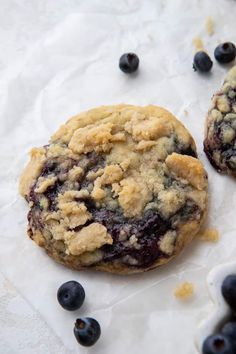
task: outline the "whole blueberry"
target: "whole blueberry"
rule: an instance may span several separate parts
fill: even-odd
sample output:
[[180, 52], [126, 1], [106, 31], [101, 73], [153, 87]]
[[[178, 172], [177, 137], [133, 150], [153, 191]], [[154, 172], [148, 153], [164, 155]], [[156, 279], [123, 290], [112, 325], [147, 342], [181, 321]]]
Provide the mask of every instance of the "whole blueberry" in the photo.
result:
[[221, 332], [230, 339], [233, 344], [235, 352], [236, 352], [236, 322], [233, 322], [232, 321], [225, 323], [225, 324], [222, 328]]
[[99, 324], [95, 319], [88, 317], [84, 317], [86, 318], [78, 318], [75, 323], [74, 330], [74, 334], [78, 342], [79, 343], [84, 346], [91, 346], [95, 344], [99, 338], [101, 334], [101, 329]]
[[134, 53], [125, 53], [120, 57], [119, 64], [119, 68], [125, 73], [132, 73], [136, 71], [138, 69], [139, 65], [139, 60], [138, 56]]
[[84, 301], [85, 297], [85, 293], [84, 289], [81, 284], [75, 281], [68, 281], [60, 286], [57, 293], [57, 297], [58, 301], [63, 308], [67, 310], [72, 311], [79, 309], [82, 305]]
[[221, 287], [222, 294], [225, 300], [233, 311], [236, 311], [236, 274], [230, 274], [232, 275], [228, 275], [224, 280], [222, 284], [222, 289]]
[[206, 338], [203, 344], [202, 351], [203, 354], [234, 354], [234, 352], [233, 345], [228, 337], [221, 334], [215, 334]]
[[209, 72], [211, 69], [213, 65], [213, 63], [211, 59], [208, 54], [204, 51], [199, 51], [195, 54], [193, 62], [193, 67], [195, 71], [205, 72]]
[[236, 56], [236, 48], [234, 44], [230, 42], [227, 42], [220, 44], [215, 48], [214, 55], [216, 60], [221, 63], [228, 63], [234, 60]]

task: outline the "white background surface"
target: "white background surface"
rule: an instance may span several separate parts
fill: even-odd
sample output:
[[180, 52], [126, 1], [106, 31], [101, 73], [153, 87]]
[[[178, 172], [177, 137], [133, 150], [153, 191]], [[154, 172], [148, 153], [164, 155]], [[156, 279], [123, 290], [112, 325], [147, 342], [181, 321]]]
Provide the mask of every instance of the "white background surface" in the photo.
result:
[[[195, 354], [194, 338], [199, 322], [212, 311], [212, 306], [206, 287], [205, 279], [208, 272], [214, 265], [234, 259], [236, 254], [235, 183], [231, 178], [219, 175], [211, 168], [202, 151], [204, 120], [212, 93], [220, 86], [227, 69], [215, 64], [211, 75], [203, 76], [194, 73], [191, 67], [194, 50], [192, 43], [193, 38], [200, 35], [210, 55], [219, 41], [230, 40], [236, 42], [236, 0], [230, 0], [118, 0], [89, 0], [85, 1], [67, 0], [0, 0], [0, 8], [0, 180], [0, 222], [1, 226], [0, 263], [0, 353], [45, 353], [144, 354], [164, 353], [172, 354], [177, 350], [182, 354]], [[196, 240], [184, 253], [168, 266], [144, 275], [123, 277], [88, 272], [76, 273], [57, 265], [26, 237], [26, 217], [27, 207], [17, 191], [18, 176], [27, 158], [26, 153], [32, 147], [47, 143], [50, 134], [70, 116], [82, 110], [95, 106], [121, 102], [139, 104], [158, 104], [171, 110], [190, 130], [197, 142], [199, 155], [204, 163], [209, 174], [210, 190], [210, 208], [208, 224], [220, 230], [221, 240], [216, 246]], [[102, 337], [95, 347], [88, 350], [79, 347], [73, 337], [72, 329], [75, 318], [81, 315], [92, 315], [100, 321], [102, 328]], [[86, 305], [76, 313], [67, 313], [60, 308], [56, 300], [56, 290], [62, 283], [73, 278], [82, 282], [86, 291]], [[126, 76], [118, 70], [118, 59], [124, 51], [134, 51], [140, 56], [140, 72], [133, 77]], [[184, 280], [193, 281], [196, 289], [194, 298], [186, 303], [180, 303], [172, 296], [175, 285]], [[216, 23], [215, 34], [210, 38], [204, 27], [205, 20], [210, 15]]]

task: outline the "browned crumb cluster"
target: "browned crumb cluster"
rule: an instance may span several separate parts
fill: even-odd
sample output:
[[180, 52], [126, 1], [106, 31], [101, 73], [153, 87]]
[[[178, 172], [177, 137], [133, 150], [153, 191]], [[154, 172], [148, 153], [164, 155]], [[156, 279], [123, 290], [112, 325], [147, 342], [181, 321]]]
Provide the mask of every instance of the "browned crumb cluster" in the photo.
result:
[[198, 235], [199, 239], [204, 240], [202, 241], [214, 242], [218, 242], [219, 238], [219, 234], [218, 230], [214, 229], [208, 229], [201, 231]]
[[210, 16], [206, 19], [205, 26], [205, 27], [209, 36], [212, 36], [214, 33], [215, 28], [214, 30], [215, 25], [213, 20], [211, 16]]
[[193, 296], [194, 292], [194, 287], [192, 283], [185, 281], [187, 282], [182, 283], [178, 285], [177, 286], [174, 292], [174, 294], [177, 299], [187, 299]]
[[198, 36], [193, 39], [193, 44], [195, 48], [196, 53], [197, 51], [201, 51], [204, 50], [204, 45], [202, 39]]

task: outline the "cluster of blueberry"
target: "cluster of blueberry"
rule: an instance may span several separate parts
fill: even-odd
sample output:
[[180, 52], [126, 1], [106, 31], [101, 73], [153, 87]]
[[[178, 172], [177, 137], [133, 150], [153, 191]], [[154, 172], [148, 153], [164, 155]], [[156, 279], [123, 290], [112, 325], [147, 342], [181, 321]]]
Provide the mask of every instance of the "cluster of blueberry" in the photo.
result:
[[[221, 44], [220, 44], [215, 48], [214, 55], [216, 60], [220, 63], [225, 64], [230, 62], [234, 60], [236, 56], [236, 48], [234, 44], [230, 42], [226, 42]], [[134, 53], [125, 53], [120, 57], [119, 64], [120, 69], [125, 73], [133, 73], [138, 70], [139, 64], [139, 60], [138, 56]], [[205, 72], [209, 72], [213, 65], [213, 63], [209, 55], [204, 51], [198, 51], [194, 57], [193, 63], [193, 67], [195, 71]]]
[[[84, 289], [81, 284], [75, 281], [68, 281], [62, 285], [58, 290], [57, 294], [57, 298], [60, 305], [65, 309], [69, 311], [74, 311], [80, 308], [84, 301], [85, 297], [85, 293]], [[101, 333], [101, 329], [99, 323], [95, 319], [89, 317], [77, 318], [74, 327], [74, 334], [78, 342], [82, 345], [87, 347], [91, 346], [96, 343], [99, 338]]]
[[[236, 48], [234, 44], [230, 42], [226, 42], [221, 44], [220, 44], [215, 48], [214, 55], [216, 60], [220, 63], [225, 64], [230, 62], [234, 60], [236, 56]], [[195, 54], [194, 58], [193, 65], [194, 70], [202, 72], [208, 72], [212, 69], [213, 63], [209, 55], [204, 51], [199, 51]]]
[[232, 318], [221, 327], [218, 333], [211, 335], [205, 339], [202, 350], [203, 354], [236, 354], [236, 316], [235, 318], [236, 310], [236, 274], [231, 274], [226, 277], [223, 282], [221, 290], [224, 298], [227, 303], [232, 311], [233, 315]]

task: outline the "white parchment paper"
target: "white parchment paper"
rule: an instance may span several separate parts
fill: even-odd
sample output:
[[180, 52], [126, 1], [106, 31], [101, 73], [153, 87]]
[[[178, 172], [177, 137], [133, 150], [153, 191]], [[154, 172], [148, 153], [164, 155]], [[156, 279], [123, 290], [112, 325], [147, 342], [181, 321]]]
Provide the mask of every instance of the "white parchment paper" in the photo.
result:
[[[213, 266], [235, 258], [236, 254], [235, 181], [227, 176], [219, 176], [210, 166], [202, 150], [204, 119], [213, 93], [221, 84], [227, 69], [215, 63], [211, 74], [203, 76], [193, 72], [191, 67], [194, 50], [192, 43], [193, 37], [200, 36], [211, 56], [215, 47], [221, 41], [228, 40], [236, 42], [236, 29], [235, 25], [236, 5], [235, 0], [155, 0], [94, 1], [73, 2], [60, 7], [55, 5], [55, 25], [52, 20], [47, 29], [37, 36], [17, 60], [12, 56], [7, 64], [3, 52], [0, 85], [0, 222], [1, 226], [0, 267], [3, 274], [42, 317], [57, 336], [65, 353], [94, 353], [98, 354], [157, 353], [173, 354], [177, 347], [181, 354], [195, 353], [194, 336], [198, 324], [212, 309], [205, 282], [206, 275]], [[31, 147], [46, 144], [51, 134], [69, 117], [83, 110], [104, 104], [127, 103], [140, 105], [153, 104], [164, 106], [175, 114], [188, 128], [196, 140], [199, 155], [209, 174], [210, 192], [209, 225], [218, 229], [221, 235], [220, 242], [215, 245], [196, 240], [171, 264], [146, 274], [124, 277], [92, 272], [74, 272], [55, 263], [26, 236], [26, 223], [27, 205], [18, 194], [18, 177], [27, 159], [27, 153]], [[74, 318], [85, 315], [93, 316], [101, 322], [102, 336], [97, 345], [88, 350], [78, 346], [73, 336]], [[78, 280], [85, 286], [86, 301], [82, 309], [74, 313], [65, 312], [57, 303], [56, 294], [59, 285], [71, 279]], [[132, 76], [124, 75], [118, 68], [119, 56], [127, 51], [134, 51], [140, 57], [140, 69], [137, 75]], [[195, 286], [195, 297], [186, 303], [178, 302], [173, 295], [173, 290], [178, 283], [185, 280], [193, 282]], [[7, 25], [2, 14], [0, 20], [0, 34], [5, 41], [13, 35], [17, 46], [16, 36]], [[53, 7], [43, 0], [38, 8], [34, 7], [40, 16], [54, 17]], [[5, 1], [8, 11], [12, 11], [17, 24], [20, 1]], [[209, 15], [215, 22], [215, 32], [211, 37], [207, 34], [204, 24]], [[24, 1], [27, 16], [25, 26], [33, 21], [28, 11], [31, 3]], [[11, 52], [4, 42], [4, 48]]]

